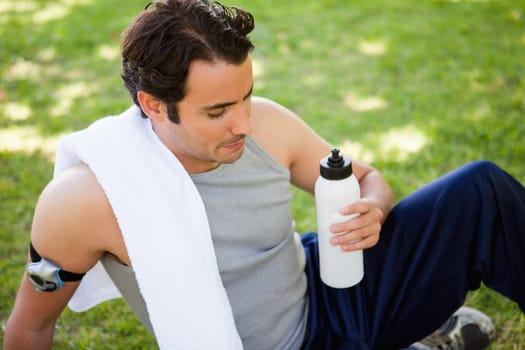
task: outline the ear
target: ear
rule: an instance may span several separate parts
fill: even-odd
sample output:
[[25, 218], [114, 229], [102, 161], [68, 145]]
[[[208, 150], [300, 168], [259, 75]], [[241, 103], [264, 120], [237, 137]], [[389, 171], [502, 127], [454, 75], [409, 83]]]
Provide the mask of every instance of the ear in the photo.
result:
[[167, 110], [165, 104], [161, 101], [150, 94], [143, 91], [137, 91], [137, 98], [140, 106], [144, 112], [152, 121], [161, 122], [167, 119]]

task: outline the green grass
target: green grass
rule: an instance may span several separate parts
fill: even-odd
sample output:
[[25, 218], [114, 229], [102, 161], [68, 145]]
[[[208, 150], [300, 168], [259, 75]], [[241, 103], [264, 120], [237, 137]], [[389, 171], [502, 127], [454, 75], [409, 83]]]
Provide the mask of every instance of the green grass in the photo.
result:
[[[254, 57], [257, 69], [255, 93], [274, 99], [297, 112], [323, 136], [353, 157], [365, 160], [382, 170], [399, 199], [443, 173], [471, 160], [489, 158], [525, 183], [525, 1], [393, 1], [335, 0], [315, 1], [239, 0], [235, 3], [251, 10], [256, 18], [256, 29], [252, 37], [257, 45]], [[0, 323], [7, 318], [23, 271], [33, 208], [39, 192], [51, 177], [54, 143], [59, 135], [84, 127], [101, 116], [120, 112], [131, 102], [119, 78], [118, 48], [121, 32], [146, 1], [132, 0], [99, 1], [91, 0], [23, 1], [5, 0], [0, 6], [0, 243]], [[81, 315], [66, 311], [60, 320], [55, 337], [55, 349], [152, 348], [154, 343], [122, 301], [114, 301]], [[485, 288], [468, 295], [467, 303], [488, 313], [497, 325], [498, 339], [491, 349], [525, 349], [525, 317], [519, 313], [516, 305]], [[296, 191], [293, 213], [300, 231], [315, 230], [313, 199]]]

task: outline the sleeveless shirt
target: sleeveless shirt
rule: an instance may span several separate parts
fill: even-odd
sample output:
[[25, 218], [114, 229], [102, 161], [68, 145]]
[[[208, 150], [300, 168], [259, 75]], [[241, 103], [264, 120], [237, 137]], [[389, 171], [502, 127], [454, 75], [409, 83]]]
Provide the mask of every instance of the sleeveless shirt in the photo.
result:
[[[291, 214], [291, 202], [290, 175], [288, 170], [277, 162], [248, 136], [244, 152], [238, 160], [231, 164], [223, 164], [208, 172], [191, 175], [205, 205], [221, 278], [231, 304], [236, 325], [245, 349], [300, 349], [304, 336], [307, 314], [305, 263], [304, 251], [295, 231]], [[122, 265], [108, 256], [101, 260], [109, 274], [127, 302], [145, 326], [151, 331], [147, 310], [131, 268]]]

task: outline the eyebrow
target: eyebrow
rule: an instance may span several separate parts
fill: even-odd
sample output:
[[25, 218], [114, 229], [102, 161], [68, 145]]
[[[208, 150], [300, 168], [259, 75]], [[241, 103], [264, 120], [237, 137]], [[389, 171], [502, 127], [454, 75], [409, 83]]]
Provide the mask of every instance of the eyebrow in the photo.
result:
[[[218, 103], [208, 106], [203, 107], [202, 110], [206, 111], [223, 108], [233, 105], [236, 103], [237, 103], [237, 101], [234, 101], [230, 102], [224, 102]], [[245, 100], [252, 95], [253, 89], [253, 82], [248, 92], [243, 98], [243, 100]]]

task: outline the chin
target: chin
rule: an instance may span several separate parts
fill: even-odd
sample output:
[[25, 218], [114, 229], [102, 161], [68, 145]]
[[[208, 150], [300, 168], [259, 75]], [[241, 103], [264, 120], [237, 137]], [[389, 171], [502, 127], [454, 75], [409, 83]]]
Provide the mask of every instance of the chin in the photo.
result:
[[223, 164], [230, 164], [236, 162], [242, 156], [244, 149], [244, 147], [224, 157], [221, 157], [221, 159], [219, 162]]

